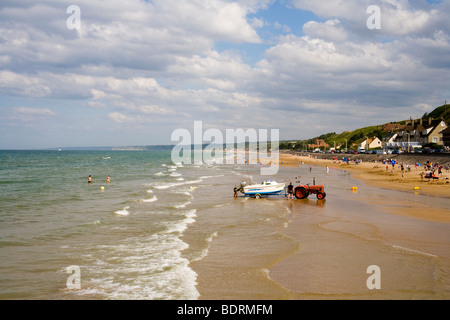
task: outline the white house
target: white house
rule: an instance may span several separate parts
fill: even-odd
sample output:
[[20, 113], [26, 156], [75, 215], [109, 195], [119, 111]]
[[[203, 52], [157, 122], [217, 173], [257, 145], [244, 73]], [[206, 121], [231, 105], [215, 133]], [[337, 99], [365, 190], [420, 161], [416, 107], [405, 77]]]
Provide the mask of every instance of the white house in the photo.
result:
[[382, 148], [382, 142], [379, 138], [375, 137], [371, 138], [368, 138], [363, 141], [360, 143], [359, 144], [359, 149], [364, 149], [366, 150], [371, 149]]
[[394, 143], [398, 135], [398, 133], [394, 132], [389, 134], [385, 137], [385, 139], [384, 140], [386, 145], [389, 145]]

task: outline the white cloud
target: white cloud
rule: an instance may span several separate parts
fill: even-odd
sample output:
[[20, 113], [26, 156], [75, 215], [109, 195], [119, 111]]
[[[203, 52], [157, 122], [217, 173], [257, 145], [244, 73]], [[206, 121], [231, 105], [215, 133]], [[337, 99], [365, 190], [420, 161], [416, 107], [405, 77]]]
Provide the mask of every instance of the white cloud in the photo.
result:
[[277, 21], [274, 24], [275, 29], [277, 29], [281, 30], [286, 33], [291, 32], [291, 28], [288, 26], [284, 24], [282, 24]]
[[139, 108], [139, 111], [143, 113], [143, 114], [147, 114], [168, 115], [175, 115], [175, 113], [171, 111], [161, 107], [153, 105], [147, 105]]
[[150, 2], [135, 0], [125, 2], [117, 0], [105, 2], [81, 0], [76, 3], [81, 9], [81, 28], [78, 33], [67, 28], [64, 20], [69, 17], [60, 4], [49, 3], [40, 5], [22, 5], [14, 4], [0, 11], [0, 32], [3, 43], [0, 49], [0, 56], [8, 56], [11, 60], [7, 66], [13, 69], [19, 65], [28, 64], [34, 69], [40, 67], [79, 67], [84, 65], [105, 63], [130, 68], [154, 70], [163, 70], [177, 55], [185, 56], [209, 50], [215, 41], [243, 42], [258, 43], [262, 40], [246, 18], [250, 9], [238, 3], [218, 0], [205, 1], [173, 0], [157, 0]]
[[125, 123], [126, 124], [131, 124], [135, 123], [135, 119], [131, 117], [125, 115], [118, 112], [113, 112], [109, 114], [108, 113], [108, 118], [117, 123], [121, 124]]
[[334, 42], [345, 42], [348, 38], [348, 34], [340, 24], [340, 20], [334, 19], [332, 20], [328, 20], [324, 23], [320, 23], [315, 21], [311, 21], [305, 24], [303, 27], [305, 34], [313, 38], [318, 38]]
[[252, 18], [251, 20], [251, 24], [256, 30], [256, 28], [260, 28], [264, 27], [265, 23], [264, 20], [256, 18]]
[[51, 89], [48, 85], [44, 84], [38, 76], [30, 76], [18, 73], [7, 71], [0, 71], [0, 93], [4, 94], [19, 95], [36, 98], [48, 96], [52, 93]]
[[104, 103], [97, 102], [93, 101], [89, 101], [91, 102], [88, 102], [88, 105], [93, 108], [98, 108], [103, 109], [107, 107]]
[[198, 85], [204, 87], [210, 87], [227, 91], [235, 91], [240, 84], [248, 79], [252, 69], [242, 61], [240, 57], [229, 53], [219, 53], [216, 51], [209, 51], [205, 56], [196, 55], [189, 57], [179, 57], [174, 65], [168, 68], [168, 72], [171, 76], [172, 81], [176, 80], [179, 86], [184, 87], [183, 83], [188, 83]]
[[6, 128], [12, 126], [23, 126], [27, 127], [32, 126], [36, 126], [44, 122], [46, 122], [56, 117], [58, 115], [51, 110], [47, 108], [25, 107], [13, 107], [11, 108], [5, 107], [0, 109], [0, 127]]
[[369, 43], [365, 44], [345, 43], [336, 43], [307, 36], [301, 37], [290, 35], [282, 37], [277, 45], [269, 49], [266, 54], [267, 59], [258, 65], [265, 69], [270, 68], [270, 76], [276, 76], [280, 71], [301, 81], [310, 76], [312, 80], [322, 76], [355, 73], [365, 74], [370, 73], [371, 76], [390, 67], [389, 55], [385, 47], [381, 44], [375, 44]]
[[[444, 7], [440, 10], [436, 9], [430, 4], [422, 4], [425, 2], [401, 0], [344, 0], [321, 1], [307, 0], [291, 0], [292, 4], [297, 8], [311, 11], [323, 18], [330, 19], [338, 19], [345, 22], [354, 33], [367, 37], [369, 36], [366, 26], [366, 22], [369, 17], [367, 13], [367, 8], [371, 5], [376, 5], [380, 7], [381, 13], [381, 29], [378, 33], [385, 36], [413, 36], [433, 32], [437, 25], [447, 24], [447, 29], [449, 24]], [[448, 8], [449, 3], [441, 5]]]
[[384, 0], [382, 10], [382, 28], [387, 34], [402, 35], [411, 35], [419, 33], [425, 30], [437, 16], [437, 11], [435, 10], [427, 11], [413, 8], [411, 3], [405, 0], [398, 1], [390, 0]]
[[95, 89], [91, 89], [91, 92], [94, 100], [104, 99], [106, 96], [105, 92], [104, 92], [100, 90]]
[[47, 117], [55, 115], [55, 113], [49, 109], [30, 108], [24, 107], [16, 107], [18, 108], [13, 108], [13, 109], [16, 114], [34, 117]]
[[354, 17], [356, 12], [358, 12], [357, 8], [364, 8], [362, 12], [364, 15], [369, 4], [369, 1], [351, 0], [336, 0], [326, 1], [304, 0], [289, 0], [296, 8], [304, 10], [312, 11], [317, 15], [321, 17], [351, 18]]

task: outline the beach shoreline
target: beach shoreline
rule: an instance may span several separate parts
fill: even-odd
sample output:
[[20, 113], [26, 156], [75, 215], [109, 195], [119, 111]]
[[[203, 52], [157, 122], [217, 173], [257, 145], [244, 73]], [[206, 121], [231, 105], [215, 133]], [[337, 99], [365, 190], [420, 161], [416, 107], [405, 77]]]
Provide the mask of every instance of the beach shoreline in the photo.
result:
[[[205, 231], [213, 216], [223, 216], [229, 222], [216, 225], [209, 231], [215, 234], [208, 246], [208, 254], [201, 259], [192, 262], [191, 266], [198, 276], [197, 285], [200, 300], [284, 300], [385, 299], [447, 299], [445, 273], [450, 267], [450, 262], [448, 253], [450, 212], [445, 206], [446, 197], [429, 197], [435, 200], [427, 203], [428, 194], [415, 195], [414, 191], [402, 197], [403, 191], [364, 185], [356, 175], [365, 166], [355, 167], [353, 171], [326, 160], [282, 154], [280, 158], [280, 171], [274, 178], [285, 183], [298, 174], [303, 176], [302, 183], [314, 176], [326, 187], [328, 195], [325, 200], [318, 200], [313, 196], [303, 200], [287, 200], [283, 197], [263, 199], [234, 198], [224, 206], [199, 211], [196, 224], [190, 227], [188, 233], [196, 234]], [[367, 267], [375, 263], [383, 269], [383, 291], [373, 292], [366, 287]], [[347, 186], [358, 185], [360, 189], [356, 195]], [[253, 172], [258, 180], [258, 170], [256, 165]], [[328, 165], [331, 169], [329, 175], [324, 168]], [[427, 288], [423, 291], [415, 288]], [[312, 173], [307, 167], [312, 166]]]
[[[327, 167], [335, 169], [345, 170], [352, 173], [353, 177], [366, 183], [380, 188], [398, 190], [409, 192], [414, 192], [431, 196], [450, 198], [450, 171], [443, 169], [439, 179], [426, 179], [421, 173], [425, 173], [425, 167], [415, 166], [416, 162], [421, 164], [431, 158], [426, 156], [413, 158], [393, 157], [389, 155], [384, 155], [381, 157], [364, 157], [367, 155], [345, 155], [339, 154], [335, 155], [311, 154], [299, 153], [295, 154], [282, 152], [280, 155], [280, 166], [291, 167], [296, 167], [300, 165], [308, 165], [320, 167]], [[449, 159], [441, 158], [432, 158], [432, 164], [439, 160], [441, 165], [447, 165], [450, 160], [450, 155]], [[390, 162], [382, 163], [383, 159], [388, 160], [392, 158], [396, 161], [394, 168]], [[346, 156], [351, 160], [347, 163], [343, 161]], [[403, 164], [405, 169], [402, 173], [401, 164]], [[411, 170], [406, 169], [408, 164]]]

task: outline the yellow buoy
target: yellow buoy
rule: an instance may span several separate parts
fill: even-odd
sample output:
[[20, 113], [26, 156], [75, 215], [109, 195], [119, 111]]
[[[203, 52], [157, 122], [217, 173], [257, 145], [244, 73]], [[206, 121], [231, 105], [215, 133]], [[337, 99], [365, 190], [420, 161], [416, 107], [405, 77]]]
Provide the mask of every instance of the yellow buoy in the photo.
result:
[[99, 189], [102, 191], [106, 190], [105, 189], [105, 187], [103, 186]]

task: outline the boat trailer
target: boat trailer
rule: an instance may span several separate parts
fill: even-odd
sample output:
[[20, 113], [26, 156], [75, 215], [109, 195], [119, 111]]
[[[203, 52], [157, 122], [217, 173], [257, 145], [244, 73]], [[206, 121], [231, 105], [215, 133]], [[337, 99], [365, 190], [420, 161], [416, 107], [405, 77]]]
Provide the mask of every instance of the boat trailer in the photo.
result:
[[[310, 195], [315, 194], [318, 200], [322, 200], [326, 198], [325, 185], [315, 185], [315, 177], [313, 180], [313, 185], [308, 184], [302, 185], [300, 184], [294, 187], [294, 196], [298, 199], [307, 199]], [[284, 188], [284, 193], [270, 194], [250, 194], [252, 195], [245, 194], [244, 187], [246, 185], [242, 184], [239, 187], [235, 186], [234, 191], [235, 198], [240, 191], [245, 197], [249, 197], [259, 199], [263, 197], [276, 196], [283, 196], [287, 197], [287, 187]], [[296, 184], [300, 182], [298, 177], [296, 177]]]

